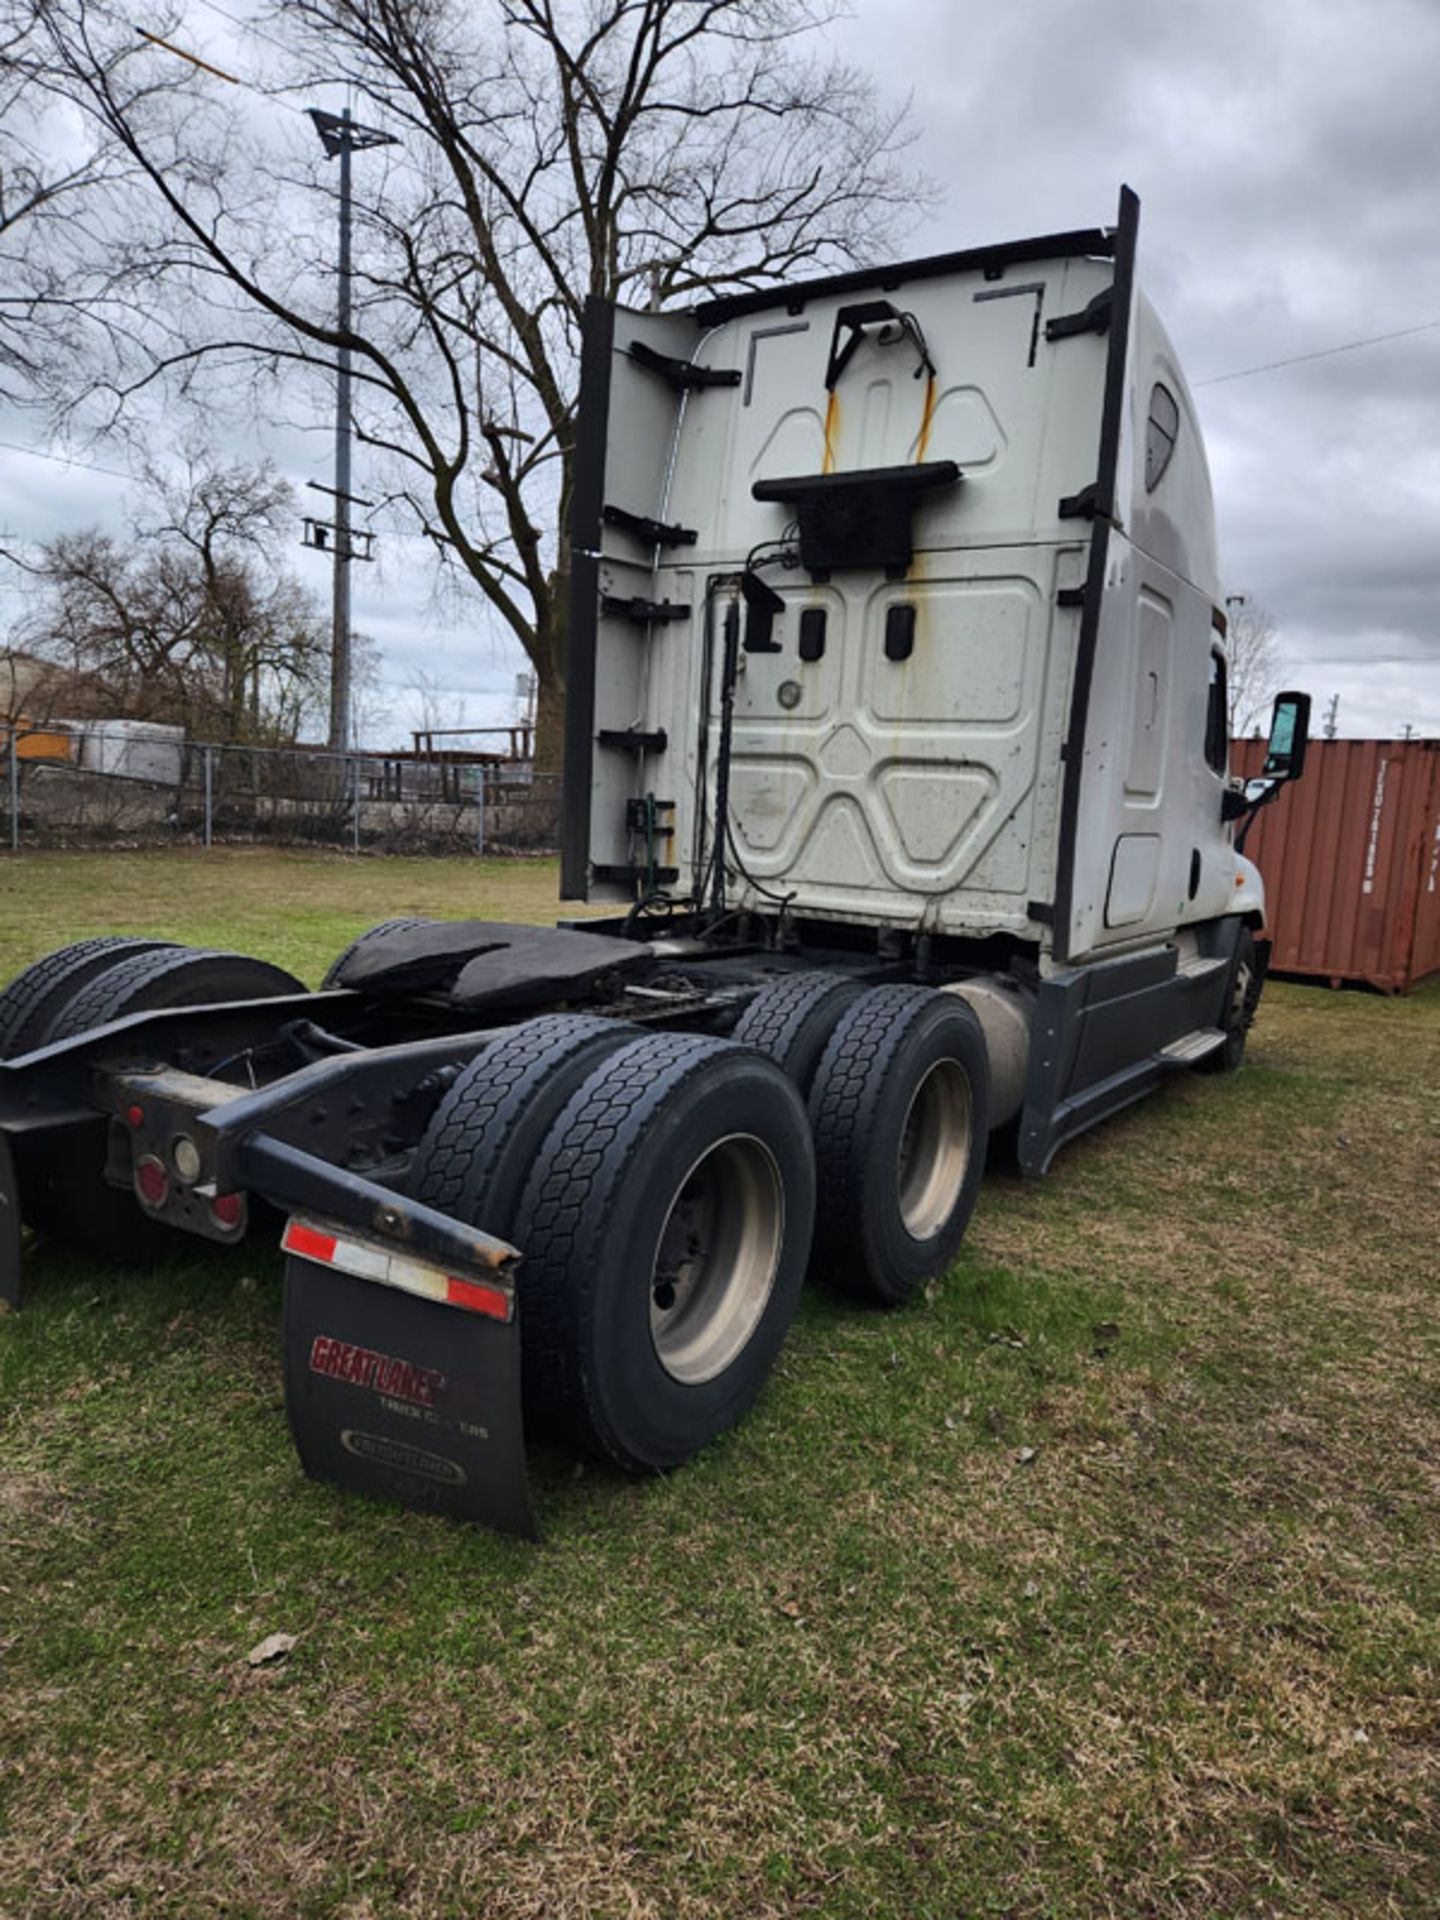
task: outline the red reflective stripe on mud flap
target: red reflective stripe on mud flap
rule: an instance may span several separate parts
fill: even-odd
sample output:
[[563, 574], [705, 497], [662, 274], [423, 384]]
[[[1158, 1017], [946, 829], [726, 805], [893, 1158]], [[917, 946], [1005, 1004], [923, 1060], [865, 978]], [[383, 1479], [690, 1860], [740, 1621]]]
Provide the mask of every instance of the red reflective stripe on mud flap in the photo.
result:
[[320, 1232], [293, 1218], [288, 1224], [282, 1244], [283, 1250], [327, 1264], [333, 1261], [337, 1244], [336, 1236]]
[[501, 1320], [508, 1320], [510, 1313], [510, 1297], [503, 1291], [454, 1276], [447, 1276], [446, 1302]]

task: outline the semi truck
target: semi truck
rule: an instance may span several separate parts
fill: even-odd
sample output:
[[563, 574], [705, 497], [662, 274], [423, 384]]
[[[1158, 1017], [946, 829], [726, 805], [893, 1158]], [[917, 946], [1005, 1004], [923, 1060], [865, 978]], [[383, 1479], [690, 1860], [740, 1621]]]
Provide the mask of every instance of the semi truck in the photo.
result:
[[318, 992], [263, 960], [120, 935], [90, 937], [36, 962], [0, 993], [0, 1295], [17, 1305], [32, 1229], [135, 1262], [184, 1233], [224, 1245], [275, 1232], [284, 1251], [284, 1381], [289, 1424], [304, 1469], [343, 1486], [523, 1534], [536, 1530], [525, 1467], [527, 1430], [544, 1430], [631, 1473], [676, 1469], [742, 1417], [772, 1370], [806, 1277], [890, 1309], [954, 1263], [988, 1155], [1042, 1176], [1061, 1146], [1182, 1070], [1237, 1068], [1266, 973], [1264, 887], [1242, 849], [1248, 822], [1303, 770], [1309, 699], [1280, 694], [1263, 773], [1244, 786], [1227, 773], [1226, 624], [1203, 439], [1183, 373], [1135, 274], [1139, 202], [1125, 189], [1115, 223], [713, 298], [686, 312], [640, 312], [592, 299], [585, 316], [573, 499], [561, 893], [601, 911], [549, 927], [412, 919], [372, 927], [336, 958]]

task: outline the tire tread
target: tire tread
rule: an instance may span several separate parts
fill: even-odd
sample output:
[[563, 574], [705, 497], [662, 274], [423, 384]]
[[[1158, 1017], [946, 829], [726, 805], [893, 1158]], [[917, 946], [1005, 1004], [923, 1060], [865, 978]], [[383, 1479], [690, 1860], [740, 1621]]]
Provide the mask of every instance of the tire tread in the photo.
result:
[[[222, 950], [183, 948], [138, 954], [101, 973], [63, 1005], [51, 1023], [45, 1039], [52, 1042], [73, 1038], [138, 1010], [178, 1003], [162, 998], [150, 1001], [147, 994], [152, 986], [187, 970], [201, 973], [208, 962], [243, 962], [266, 971], [275, 995], [304, 991], [302, 984], [284, 970], [239, 954]], [[252, 997], [265, 997], [258, 990]]]
[[[873, 1135], [895, 1058], [913, 1029], [939, 1004], [967, 1012], [961, 1003], [925, 987], [897, 983], [871, 989], [843, 1014], [822, 1057], [810, 1095], [809, 1109], [817, 1160], [816, 1260], [828, 1282], [852, 1297], [889, 1306], [901, 1305], [920, 1282], [916, 1272], [879, 1270], [881, 1230], [866, 1213], [867, 1189], [876, 1172]], [[984, 1042], [973, 1014], [968, 1018], [979, 1047], [979, 1087], [971, 1074], [971, 1163], [952, 1219], [959, 1222], [935, 1236], [947, 1265], [968, 1221], [983, 1168], [987, 1134], [987, 1084], [984, 1080]], [[888, 1207], [892, 1198], [888, 1191], [870, 1204]]]
[[14, 1057], [42, 1044], [47, 1028], [66, 996], [64, 989], [67, 978], [76, 974], [75, 992], [112, 965], [137, 954], [158, 949], [174, 950], [177, 943], [140, 936], [98, 935], [68, 945], [40, 958], [16, 976], [0, 994], [0, 1059]]
[[520, 1130], [533, 1118], [535, 1102], [553, 1093], [559, 1075], [586, 1061], [597, 1065], [607, 1046], [616, 1050], [634, 1034], [634, 1028], [598, 1016], [558, 1014], [530, 1020], [502, 1035], [464, 1070], [441, 1100], [417, 1151], [412, 1184], [413, 1197], [443, 1212], [502, 1237], [508, 1234], [516, 1200], [500, 1193], [489, 1199], [493, 1175]]
[[844, 975], [822, 970], [803, 970], [766, 983], [749, 1003], [733, 1030], [732, 1039], [756, 1047], [779, 1064], [802, 1090], [806, 1094], [825, 1046], [849, 1002], [863, 991], [862, 986]]
[[528, 1181], [516, 1216], [515, 1237], [525, 1257], [519, 1272], [522, 1325], [530, 1329], [525, 1345], [527, 1400], [561, 1422], [578, 1439], [596, 1444], [620, 1465], [628, 1464], [606, 1437], [599, 1411], [570, 1336], [576, 1315], [589, 1315], [592, 1293], [588, 1264], [577, 1257], [580, 1240], [598, 1246], [654, 1111], [684, 1081], [703, 1072], [735, 1043], [707, 1036], [660, 1032], [635, 1041], [601, 1064], [573, 1096], [551, 1130]]

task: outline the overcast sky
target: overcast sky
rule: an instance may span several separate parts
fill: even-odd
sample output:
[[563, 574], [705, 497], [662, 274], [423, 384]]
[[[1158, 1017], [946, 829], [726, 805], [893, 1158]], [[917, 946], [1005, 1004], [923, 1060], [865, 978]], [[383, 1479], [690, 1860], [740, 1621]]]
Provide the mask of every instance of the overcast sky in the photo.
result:
[[[1227, 588], [1263, 601], [1279, 627], [1288, 677], [1324, 703], [1338, 692], [1341, 733], [1440, 732], [1440, 0], [1011, 0], [997, 8], [955, 0], [858, 0], [839, 45], [895, 95], [913, 94], [918, 161], [945, 189], [938, 213], [902, 246], [911, 255], [1112, 220], [1122, 179], [1141, 195], [1141, 270], [1196, 390], [1209, 447]], [[419, 676], [431, 676], [450, 711], [472, 724], [510, 717], [520, 654], [471, 618], [427, 603], [421, 546], [387, 534], [380, 566], [355, 569], [355, 622], [383, 647], [387, 740], [414, 722]], [[0, 449], [0, 529], [27, 539], [117, 515], [123, 482]], [[328, 439], [321, 426], [312, 440], [293, 432], [272, 449], [295, 483], [327, 478]], [[190, 45], [243, 61], [246, 39], [193, 0]], [[325, 564], [296, 550], [297, 570], [325, 595]], [[0, 415], [3, 439], [32, 442], [32, 424]], [[1309, 353], [1325, 356], [1241, 378], [1230, 376]], [[1326, 350], [1409, 329], [1404, 337], [1333, 354]]]

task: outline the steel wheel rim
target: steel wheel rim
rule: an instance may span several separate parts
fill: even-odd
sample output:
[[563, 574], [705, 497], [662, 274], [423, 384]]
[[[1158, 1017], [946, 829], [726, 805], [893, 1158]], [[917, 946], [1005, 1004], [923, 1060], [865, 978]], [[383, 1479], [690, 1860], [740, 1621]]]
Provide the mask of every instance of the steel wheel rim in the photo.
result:
[[698, 1386], [719, 1376], [743, 1351], [763, 1316], [776, 1281], [784, 1235], [784, 1191], [779, 1169], [769, 1149], [755, 1135], [733, 1134], [711, 1145], [693, 1164], [671, 1198], [650, 1273], [650, 1332], [656, 1355], [665, 1372], [681, 1385]]
[[919, 1242], [932, 1238], [943, 1228], [960, 1199], [971, 1157], [971, 1104], [969, 1078], [958, 1061], [944, 1058], [931, 1066], [915, 1090], [906, 1113], [897, 1158], [897, 1193], [901, 1221], [907, 1233]]

